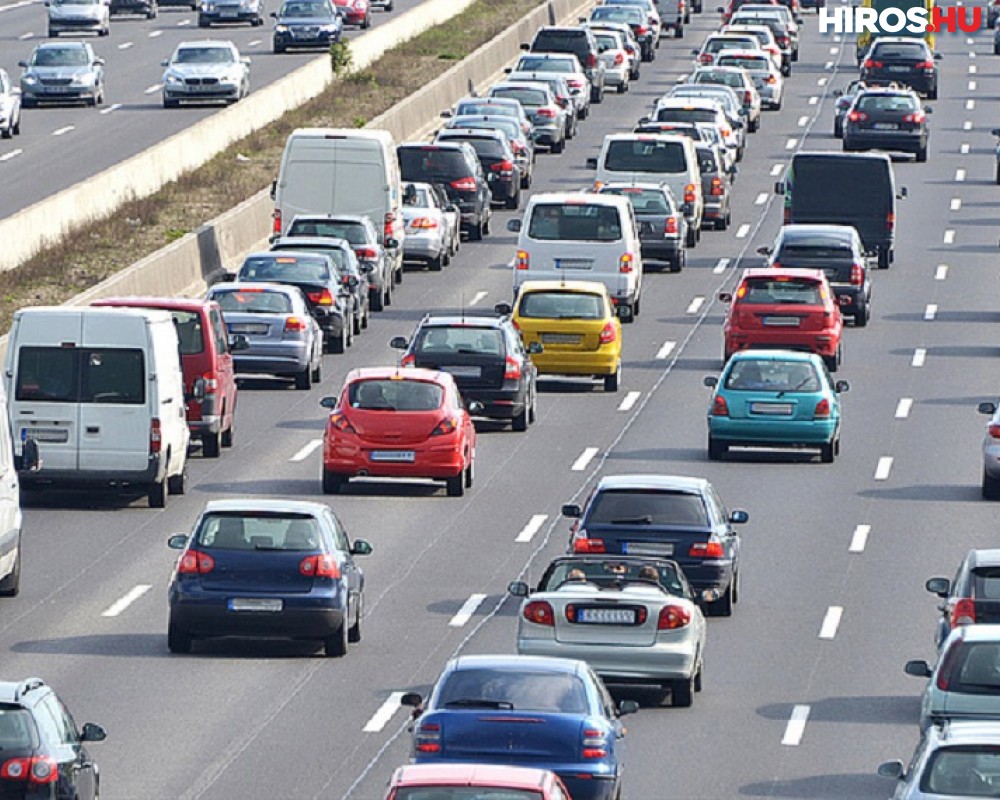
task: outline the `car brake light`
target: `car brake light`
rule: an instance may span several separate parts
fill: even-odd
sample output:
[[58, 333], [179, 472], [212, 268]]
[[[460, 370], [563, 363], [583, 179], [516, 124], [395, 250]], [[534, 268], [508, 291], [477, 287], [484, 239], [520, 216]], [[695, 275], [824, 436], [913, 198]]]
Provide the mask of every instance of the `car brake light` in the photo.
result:
[[583, 83], [580, 79], [574, 78], [570, 78], [566, 81], [569, 87], [579, 89], [583, 87]]
[[581, 537], [573, 540], [573, 552], [586, 554], [593, 553], [606, 553], [606, 548], [603, 539], [596, 539]]
[[308, 297], [311, 302], [316, 305], [326, 306], [333, 305], [334, 299], [329, 289], [324, 288], [321, 292], [309, 292]]
[[597, 66], [597, 56], [592, 53], [588, 53], [586, 67], [592, 68]]
[[525, 270], [529, 269], [530, 258], [528, 252], [523, 250], [518, 250], [516, 255], [515, 268], [518, 270]]
[[411, 228], [416, 229], [433, 229], [438, 227], [437, 221], [431, 218], [425, 217], [419, 217], [412, 220], [410, 223]]
[[894, 229], [895, 225], [895, 213], [889, 212], [886, 216], [886, 231], [891, 233]]
[[718, 177], [714, 177], [711, 181], [710, 196], [720, 196], [724, 195], [724, 188], [722, 179]]
[[958, 599], [951, 610], [950, 621], [951, 628], [964, 625], [973, 624], [976, 622], [975, 604], [973, 600], [968, 598]]
[[787, 225], [790, 224], [792, 219], [791, 208], [786, 205], [783, 210], [783, 224]]
[[324, 554], [309, 555], [301, 561], [299, 566], [299, 570], [302, 575], [307, 577], [328, 578], [336, 580], [341, 578], [341, 571], [335, 559], [332, 555]]
[[831, 404], [827, 398], [822, 398], [816, 405], [814, 413], [814, 419], [830, 418], [831, 414]]
[[863, 112], [853, 110], [848, 113], [847, 117], [849, 121], [854, 122], [859, 122], [864, 121], [868, 119], [868, 115]]
[[863, 285], [864, 279], [864, 267], [858, 263], [854, 263], [851, 267], [850, 279], [849, 281], [851, 285], [858, 286]]
[[647, 25], [638, 25], [636, 32], [639, 35], [645, 35], [649, 33], [650, 29]]
[[584, 759], [596, 759], [605, 758], [608, 752], [607, 737], [605, 733], [598, 729], [586, 728], [583, 732], [582, 750], [581, 754]]
[[614, 324], [609, 320], [604, 326], [600, 334], [600, 342], [602, 345], [611, 343], [615, 341], [617, 337], [617, 333]]
[[664, 224], [664, 233], [671, 234], [677, 234], [679, 230], [678, 225], [678, 221], [676, 217], [670, 216], [665, 219]]
[[512, 161], [506, 159], [490, 166], [491, 171], [507, 175], [511, 174], [514, 167], [514, 165]]
[[621, 65], [624, 61], [624, 57], [621, 52], [616, 52], [614, 60], [614, 65]]
[[359, 247], [355, 249], [356, 257], [361, 260], [373, 260], [377, 258], [378, 254], [376, 249], [368, 247]]
[[214, 568], [214, 559], [209, 554], [196, 550], [191, 549], [185, 552], [178, 561], [177, 568], [177, 573], [183, 575], [202, 575], [210, 573]]
[[418, 752], [431, 753], [437, 753], [441, 751], [440, 737], [441, 726], [436, 723], [423, 723], [415, 730], [415, 748]]
[[684, 203], [696, 203], [696, 188], [694, 184], [686, 184], [684, 191]]
[[281, 210], [276, 208], [273, 212], [272, 217], [272, 231], [274, 235], [280, 235], [282, 226], [282, 214]]
[[548, 107], [543, 107], [538, 109], [537, 114], [539, 117], [543, 117], [548, 119], [552, 119], [557, 116], [557, 112], [555, 109]]
[[285, 319], [284, 331], [289, 332], [301, 332], [307, 330], [307, 323], [299, 317], [291, 316]]
[[622, 254], [619, 260], [619, 272], [625, 274], [631, 273], [633, 271], [634, 261], [634, 254], [627, 252]]
[[752, 103], [752, 92], [749, 90], [744, 90], [744, 104], [749, 105]]
[[903, 117], [903, 121], [908, 123], [917, 124], [923, 123], [926, 118], [925, 112], [920, 111], [908, 114]]
[[507, 356], [505, 362], [504, 380], [520, 380], [522, 375], [520, 363], [511, 356]]
[[866, 59], [864, 63], [864, 69], [880, 69], [884, 67], [883, 62], [872, 60], [874, 59]]
[[204, 384], [204, 392], [206, 395], [211, 394], [216, 394], [219, 388], [219, 381], [216, 373], [210, 371], [203, 374], [202, 377]]
[[684, 627], [690, 623], [691, 617], [690, 611], [686, 607], [678, 605], [668, 604], [660, 610], [657, 622], [657, 630], [675, 630]]
[[938, 673], [936, 683], [939, 689], [943, 691], [948, 691], [950, 686], [950, 679], [956, 657], [962, 648], [961, 643], [955, 642], [947, 651], [943, 656], [937, 670]]
[[149, 444], [149, 450], [150, 454], [156, 454], [161, 452], [162, 438], [161, 424], [159, 418], [154, 418], [150, 421]]
[[540, 601], [532, 601], [526, 604], [522, 614], [525, 619], [532, 623], [549, 627], [554, 627], [554, 611], [550, 603], [538, 600]]
[[384, 214], [384, 237], [387, 239], [392, 238], [393, 234], [393, 228], [395, 220], [395, 214], [391, 212]]
[[458, 421], [450, 417], [446, 417], [439, 423], [431, 433], [431, 436], [436, 436], [449, 435], [455, 432], [458, 428]]
[[330, 424], [339, 431], [346, 433], [354, 434], [357, 432], [350, 423], [346, 416], [343, 413], [337, 412], [330, 415]]
[[1000, 425], [994, 424], [990, 424], [988, 427], [988, 432], [991, 437], [995, 439], [1000, 439]]
[[716, 540], [710, 540], [707, 542], [695, 543], [690, 546], [688, 556], [694, 558], [723, 558], [725, 554], [723, 546], [721, 542]]
[[29, 780], [34, 784], [47, 784], [56, 782], [59, 775], [58, 766], [54, 760], [47, 756], [15, 758], [6, 760], [0, 768], [0, 778], [22, 781]]
[[916, 69], [930, 70], [934, 70], [935, 66], [934, 62], [930, 60], [922, 62], [915, 65]]
[[474, 177], [471, 176], [463, 178], [451, 182], [450, 187], [458, 191], [469, 192], [476, 191], [477, 185]]
[[407, 354], [402, 357], [401, 362], [401, 366], [406, 367], [413, 367], [415, 364], [415, 354]]
[[699, 56], [699, 62], [703, 64], [712, 64], [714, 56], [710, 53], [704, 53]]
[[728, 405], [726, 399], [720, 395], [716, 395], [713, 401], [712, 412], [712, 416], [728, 417], [729, 415]]

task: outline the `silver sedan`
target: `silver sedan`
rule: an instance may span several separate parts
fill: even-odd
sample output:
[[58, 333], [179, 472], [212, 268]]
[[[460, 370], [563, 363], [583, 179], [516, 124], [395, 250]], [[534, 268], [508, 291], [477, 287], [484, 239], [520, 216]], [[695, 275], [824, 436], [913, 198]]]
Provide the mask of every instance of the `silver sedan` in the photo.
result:
[[403, 260], [426, 263], [432, 271], [437, 271], [449, 263], [458, 247], [459, 229], [454, 220], [454, 215], [449, 213], [430, 184], [415, 182], [404, 184], [403, 207], [405, 234], [403, 242]]
[[996, 402], [984, 402], [979, 404], [978, 409], [980, 413], [991, 417], [986, 429], [982, 444], [983, 471], [981, 492], [984, 499], [995, 500], [1000, 499], [1000, 408]]
[[164, 67], [162, 100], [164, 108], [176, 107], [183, 101], [209, 101], [229, 103], [237, 102], [249, 93], [250, 58], [242, 57], [233, 42], [205, 40], [180, 43], [170, 59], [162, 62]]

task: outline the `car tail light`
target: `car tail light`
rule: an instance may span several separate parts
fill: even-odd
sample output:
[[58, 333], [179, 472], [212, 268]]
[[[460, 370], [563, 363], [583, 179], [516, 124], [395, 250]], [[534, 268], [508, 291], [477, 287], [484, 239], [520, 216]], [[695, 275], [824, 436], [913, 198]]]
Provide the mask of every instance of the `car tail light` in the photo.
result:
[[524, 619], [535, 624], [551, 627], [554, 627], [554, 610], [549, 602], [540, 600], [527, 603], [522, 613]]
[[410, 223], [411, 228], [416, 229], [433, 229], [438, 227], [437, 221], [428, 217], [419, 217], [412, 220]]
[[814, 413], [814, 419], [825, 419], [831, 417], [831, 404], [827, 398], [822, 398], [816, 405]]
[[336, 560], [332, 555], [324, 554], [309, 555], [301, 561], [299, 565], [299, 570], [302, 575], [307, 577], [328, 578], [336, 580], [341, 578], [341, 571]]
[[883, 62], [878, 61], [871, 59], [866, 59], [863, 65], [865, 69], [880, 69], [884, 67]]
[[526, 153], [528, 148], [519, 141], [515, 140], [510, 142], [512, 151], [516, 154]]
[[664, 220], [664, 233], [669, 234], [677, 234], [679, 230], [677, 217], [669, 216]]
[[935, 63], [930, 60], [922, 62], [915, 65], [915, 69], [919, 69], [931, 71], [935, 69]]
[[936, 683], [939, 689], [943, 691], [948, 691], [950, 686], [950, 680], [956, 658], [959, 652], [962, 648], [960, 643], [955, 642], [947, 651], [943, 656], [937, 670], [938, 673]]
[[988, 432], [991, 437], [995, 439], [1000, 439], [1000, 425], [994, 424], [990, 424], [988, 427]]
[[600, 334], [600, 342], [602, 345], [611, 343], [615, 341], [617, 337], [617, 333], [614, 325], [610, 320], [604, 326]]
[[722, 179], [718, 177], [714, 177], [711, 181], [710, 196], [720, 196], [724, 195], [724, 188]]
[[773, 75], [769, 75], [766, 81], [769, 85], [772, 85], [777, 83], [777, 78]]
[[692, 203], [696, 202], [696, 188], [694, 184], [686, 184], [684, 191], [684, 196], [683, 203]]
[[894, 213], [890, 212], [886, 214], [886, 231], [891, 232], [894, 230], [896, 218]]
[[528, 252], [523, 250], [518, 250], [516, 254], [515, 269], [520, 270], [528, 270], [530, 259]]
[[728, 405], [726, 399], [720, 395], [716, 395], [713, 401], [712, 412], [712, 416], [729, 417], [729, 412]]
[[189, 549], [180, 558], [177, 565], [177, 573], [183, 575], [202, 575], [210, 573], [214, 568], [214, 560], [211, 555], [197, 550]]
[[788, 37], [782, 36], [776, 38], [776, 42], [780, 48], [784, 48], [789, 45], [789, 41]]
[[852, 122], [859, 122], [868, 120], [868, 115], [863, 112], [853, 110], [848, 113], [847, 119]]
[[645, 35], [650, 32], [650, 28], [645, 25], [638, 25], [636, 32], [639, 35]]
[[272, 231], [274, 235], [280, 235], [282, 227], [282, 214], [281, 210], [276, 208], [272, 214]]
[[618, 66], [624, 62], [624, 57], [621, 52], [616, 52], [614, 60], [614, 65]]
[[904, 116], [902, 121], [909, 123], [916, 124], [920, 124], [924, 122], [926, 118], [926, 114], [922, 111], [918, 111]]
[[634, 254], [627, 252], [622, 254], [619, 260], [619, 272], [625, 274], [631, 273], [633, 271], [634, 263]]
[[329, 289], [324, 289], [320, 292], [309, 292], [308, 295], [309, 300], [315, 305], [328, 306], [334, 304], [334, 299]]
[[587, 57], [587, 61], [585, 66], [589, 68], [593, 68], [597, 66], [598, 60], [596, 55], [590, 52]]
[[367, 247], [360, 247], [355, 249], [355, 254], [358, 259], [363, 260], [374, 260], [378, 257], [378, 253], [376, 249]]
[[608, 751], [607, 735], [604, 732], [598, 729], [586, 728], [583, 732], [582, 750], [581, 754], [584, 759], [595, 759], [606, 758]]
[[211, 371], [203, 374], [202, 377], [204, 384], [204, 392], [206, 395], [211, 394], [217, 394], [219, 387], [219, 382], [217, 374]]
[[573, 540], [573, 552], [586, 554], [597, 553], [606, 553], [606, 548], [603, 539], [597, 539], [582, 537]]
[[851, 285], [858, 286], [863, 285], [864, 279], [864, 268], [861, 264], [855, 263], [851, 267], [850, 279], [849, 281]]
[[950, 620], [950, 624], [952, 628], [963, 625], [974, 624], [976, 621], [975, 604], [973, 600], [968, 598], [958, 599], [955, 603], [951, 611]]
[[47, 756], [16, 758], [6, 760], [0, 768], [0, 778], [22, 781], [30, 780], [33, 784], [49, 784], [57, 781], [59, 774], [58, 766], [54, 760]]
[[743, 103], [746, 105], [750, 105], [752, 102], [752, 92], [749, 90], [744, 90], [744, 98]]
[[543, 107], [538, 109], [537, 114], [539, 117], [543, 117], [549, 119], [554, 119], [557, 115], [557, 111], [550, 107]]
[[384, 214], [384, 225], [383, 234], [386, 239], [393, 237], [393, 229], [395, 221], [395, 214], [391, 212]]
[[577, 89], [581, 89], [583, 87], [583, 83], [580, 79], [574, 78], [570, 78], [566, 81], [569, 87]]
[[505, 160], [494, 164], [490, 166], [490, 170], [494, 172], [498, 172], [504, 175], [511, 175], [514, 167], [513, 161]]
[[698, 58], [699, 62], [703, 64], [711, 64], [714, 58], [713, 54], [709, 53], [703, 53]]
[[783, 210], [783, 224], [791, 224], [792, 215], [791, 212], [791, 207], [785, 206]]
[[657, 622], [657, 630], [675, 630], [684, 627], [690, 623], [691, 617], [689, 609], [681, 605], [668, 604], [660, 610]]
[[285, 319], [284, 332], [302, 332], [308, 329], [306, 321], [299, 317], [291, 316]]
[[474, 177], [471, 176], [463, 178], [451, 182], [450, 187], [458, 191], [469, 192], [477, 190], [477, 185]]
[[402, 357], [401, 362], [401, 366], [406, 367], [413, 367], [415, 364], [415, 354], [407, 354]]
[[417, 728], [415, 732], [415, 748], [418, 752], [429, 753], [439, 753], [441, 750], [441, 728], [440, 724], [434, 723], [422, 723]]
[[723, 558], [725, 554], [723, 546], [721, 542], [717, 540], [710, 540], [706, 542], [695, 543], [690, 546], [688, 556], [694, 558]]
[[517, 360], [510, 356], [507, 356], [505, 362], [504, 380], [520, 380], [522, 373], [520, 364]]
[[436, 436], [449, 435], [458, 430], [458, 421], [450, 417], [446, 417], [439, 423], [431, 433], [431, 436]]
[[162, 442], [162, 438], [161, 423], [159, 418], [154, 418], [150, 420], [149, 443], [149, 450], [150, 454], [156, 454], [161, 452]]
[[344, 413], [336, 412], [330, 415], [330, 424], [337, 430], [344, 433], [355, 434], [356, 432]]

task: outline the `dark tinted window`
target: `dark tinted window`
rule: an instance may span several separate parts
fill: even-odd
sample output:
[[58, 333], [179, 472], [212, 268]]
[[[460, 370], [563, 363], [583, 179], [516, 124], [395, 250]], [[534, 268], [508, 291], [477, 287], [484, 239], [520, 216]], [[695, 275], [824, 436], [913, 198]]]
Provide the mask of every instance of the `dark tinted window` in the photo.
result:
[[725, 387], [729, 389], [752, 391], [781, 391], [786, 393], [805, 392], [817, 392], [821, 386], [819, 377], [813, 365], [803, 361], [781, 361], [745, 359], [734, 363], [726, 378]]
[[645, 24], [646, 20], [641, 9], [625, 6], [600, 6], [592, 10], [590, 17], [590, 22], [619, 22], [629, 24], [633, 26]]
[[770, 71], [770, 67], [767, 58], [758, 58], [750, 56], [738, 56], [721, 54], [718, 59], [719, 66], [728, 66], [741, 67], [752, 72]]
[[194, 539], [196, 547], [211, 550], [316, 550], [321, 541], [316, 518], [302, 514], [242, 513], [214, 513], [203, 516]]
[[709, 71], [698, 71], [694, 76], [693, 83], [697, 84], [702, 83], [716, 83], [740, 89], [744, 88], [745, 82], [745, 78], [744, 74], [737, 72]]
[[463, 141], [469, 143], [479, 156], [498, 158], [504, 157], [506, 150], [501, 141], [496, 139], [483, 137], [468, 137], [446, 136], [441, 138], [453, 141]]
[[608, 205], [572, 204], [541, 204], [534, 205], [528, 226], [528, 237], [538, 240], [602, 241], [607, 242], [618, 241], [622, 236], [622, 222], [617, 208]]
[[930, 755], [921, 777], [919, 787], [922, 792], [951, 797], [997, 797], [996, 787], [988, 778], [1000, 774], [1000, 745], [967, 745], [940, 748]]
[[977, 567], [973, 572], [973, 594], [974, 598], [984, 600], [1000, 600], [1000, 567]]
[[585, 54], [589, 53], [592, 48], [584, 30], [570, 30], [543, 30], [538, 32], [531, 46], [531, 50], [538, 52], [568, 52], [581, 55], [581, 63], [585, 63], [586, 59]]
[[571, 58], [552, 58], [536, 56], [530, 54], [522, 55], [517, 63], [514, 71], [531, 72], [547, 72], [570, 73], [575, 71], [576, 67]]
[[832, 214], [834, 219], [841, 217], [847, 207], [855, 214], [885, 213], [893, 207], [894, 199], [890, 173], [891, 166], [878, 159], [847, 155], [821, 157], [795, 156], [791, 168], [793, 212], [801, 211], [814, 219], [823, 214]]
[[400, 148], [398, 152], [403, 180], [423, 182], [447, 182], [472, 176], [472, 172], [463, 152], [457, 149], [428, 146], [429, 147]]
[[930, 60], [930, 55], [924, 44], [920, 42], [876, 42], [871, 57], [878, 58], [926, 60]]
[[587, 524], [640, 524], [663, 525], [687, 525], [708, 526], [709, 520], [703, 499], [695, 493], [633, 489], [600, 491], [595, 497], [587, 513]]
[[439, 707], [468, 705], [468, 701], [483, 700], [508, 704], [514, 709], [522, 711], [531, 711], [573, 713], [584, 713], [588, 710], [585, 686], [580, 678], [573, 674], [471, 668], [459, 670], [450, 673], [441, 689], [436, 702]]
[[539, 107], [547, 104], [549, 99], [545, 91], [538, 90], [527, 88], [505, 87], [498, 87], [491, 90], [490, 95], [494, 97], [507, 98], [519, 101], [525, 108]]
[[754, 38], [749, 36], [741, 37], [713, 38], [706, 42], [703, 49], [707, 53], [714, 54], [726, 49], [742, 49], [755, 47], [757, 43]]
[[943, 669], [949, 672], [948, 690], [959, 693], [1000, 695], [1000, 644], [992, 642], [965, 642], [960, 646], [960, 650], [953, 663], [947, 664], [950, 660], [946, 653]]
[[635, 139], [613, 140], [608, 147], [604, 165], [607, 170], [625, 172], [643, 172], [665, 174], [685, 172], [687, 168], [686, 154], [683, 146], [677, 142], [664, 142], [651, 139]]
[[82, 355], [81, 403], [143, 404], [145, 400], [144, 359], [142, 351], [127, 349], [86, 350]]
[[314, 236], [344, 239], [353, 246], [365, 245], [368, 241], [365, 227], [362, 222], [340, 221], [306, 220], [302, 221], [294, 221], [289, 228], [286, 235], [291, 237], [298, 236]]
[[[516, 119], [519, 115], [517, 108], [511, 105], [505, 104], [491, 104], [486, 100], [481, 101], [464, 101], [458, 104], [456, 108], [456, 116], [476, 115], [509, 116]], [[404, 151], [400, 150], [400, 159]]]
[[195, 355], [204, 352], [204, 333], [201, 313], [178, 310], [171, 310], [177, 332], [181, 355]]
[[740, 303], [762, 305], [786, 304], [791, 305], [820, 305], [822, 301], [821, 285], [815, 281], [782, 277], [773, 279], [761, 277], [746, 280], [737, 292], [737, 298]]
[[290, 297], [282, 292], [272, 292], [254, 289], [250, 290], [244, 290], [238, 288], [214, 290], [211, 298], [218, 302], [223, 312], [228, 313], [247, 313], [284, 314], [292, 311], [292, 302]]
[[5, 751], [32, 747], [34, 740], [34, 726], [29, 712], [19, 706], [11, 705], [0, 705], [0, 747]]
[[330, 279], [330, 273], [326, 260], [304, 255], [277, 255], [252, 257], [246, 259], [238, 274], [238, 279], [245, 281], [262, 281], [296, 283], [327, 283]]
[[629, 187], [602, 188], [601, 193], [623, 196], [628, 199], [636, 212], [642, 214], [660, 213], [665, 214], [673, 212], [669, 198], [663, 191], [652, 189], [645, 189]]
[[694, 108], [688, 109], [682, 108], [668, 107], [657, 110], [655, 119], [659, 122], [706, 122], [711, 123], [716, 121], [717, 117], [717, 113], [710, 109], [698, 109]]
[[348, 402], [354, 408], [366, 410], [391, 411], [432, 411], [441, 407], [444, 393], [442, 387], [437, 384], [418, 380], [371, 379], [353, 382], [348, 390]]
[[523, 294], [518, 310], [519, 316], [526, 318], [557, 319], [602, 319], [605, 315], [605, 302], [603, 296], [592, 294], [554, 291], [550, 292], [537, 291]]
[[296, 2], [288, 2], [280, 9], [279, 16], [290, 18], [333, 18], [333, 13], [330, 4], [326, 2], [318, 3]]
[[417, 353], [431, 355], [449, 354], [470, 355], [489, 355], [500, 356], [504, 353], [502, 332], [498, 329], [465, 326], [455, 327], [434, 326], [422, 328], [417, 335], [413, 350]]
[[76, 402], [78, 395], [79, 373], [79, 353], [74, 349], [33, 347], [22, 347], [19, 351], [15, 394], [16, 400], [63, 402]]
[[856, 109], [866, 112], [891, 112], [908, 113], [918, 109], [919, 105], [914, 97], [906, 95], [867, 95], [863, 94], [857, 100]]
[[143, 404], [145, 400], [145, 384], [144, 361], [142, 351], [135, 349], [94, 349], [44, 348], [24, 347], [19, 354], [15, 396], [18, 400], [33, 401], [127, 404]]

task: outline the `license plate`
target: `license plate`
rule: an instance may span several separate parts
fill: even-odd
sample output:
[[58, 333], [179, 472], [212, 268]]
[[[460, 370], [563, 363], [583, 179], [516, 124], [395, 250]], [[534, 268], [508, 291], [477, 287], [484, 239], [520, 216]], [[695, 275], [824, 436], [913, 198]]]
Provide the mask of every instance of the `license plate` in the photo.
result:
[[600, 608], [580, 609], [577, 619], [578, 623], [620, 625], [634, 625], [636, 621], [636, 613], [634, 609]]
[[239, 14], [238, 10], [222, 10], [220, 13], [220, 17], [225, 18], [236, 18]]
[[588, 259], [560, 259], [556, 258], [554, 262], [555, 269], [591, 269], [593, 265], [593, 261]]
[[456, 377], [475, 378], [481, 377], [482, 368], [478, 366], [443, 366], [439, 369]]
[[907, 66], [889, 66], [888, 71], [897, 73], [901, 73], [910, 72], [911, 68]]
[[265, 323], [234, 323], [227, 326], [231, 334], [253, 334], [262, 335], [268, 333], [269, 326]]
[[898, 130], [900, 126], [896, 123], [873, 123], [873, 128], [877, 130]]
[[771, 326], [798, 327], [801, 321], [799, 317], [781, 316], [765, 316], [762, 323], [766, 326]]
[[543, 343], [550, 344], [579, 344], [581, 340], [581, 336], [572, 334], [548, 333], [543, 333], [541, 337]]
[[279, 612], [283, 610], [283, 599], [261, 598], [231, 598], [228, 604], [229, 610], [239, 612]]
[[382, 451], [372, 451], [370, 455], [371, 461], [392, 462], [415, 462], [415, 451], [389, 450]]
[[68, 440], [68, 430], [64, 429], [45, 429], [34, 428], [30, 429], [22, 429], [21, 434], [21, 439], [31, 438], [37, 442], [50, 443], [66, 443]]
[[44, 89], [46, 93], [57, 94], [64, 94], [73, 91], [72, 87], [64, 86], [45, 86]]
[[624, 554], [631, 555], [672, 556], [674, 552], [674, 543], [650, 542], [626, 542], [623, 546]]
[[793, 407], [791, 403], [773, 403], [751, 402], [750, 407], [751, 413], [775, 416], [784, 416], [791, 415], [793, 411]]

